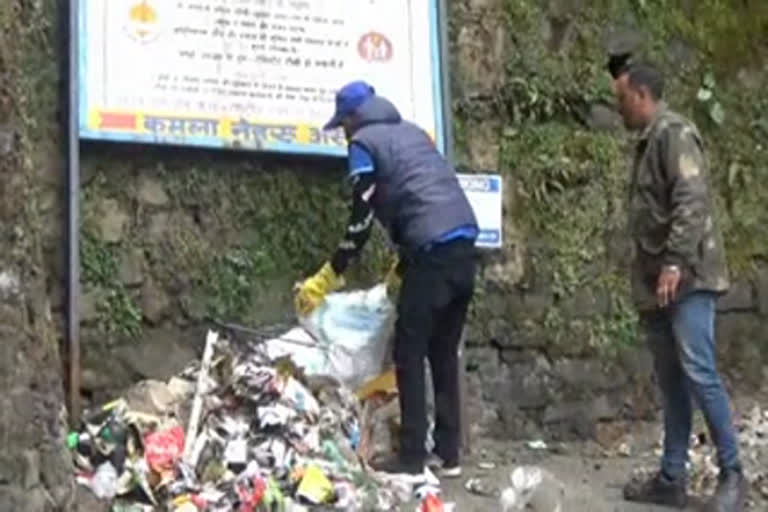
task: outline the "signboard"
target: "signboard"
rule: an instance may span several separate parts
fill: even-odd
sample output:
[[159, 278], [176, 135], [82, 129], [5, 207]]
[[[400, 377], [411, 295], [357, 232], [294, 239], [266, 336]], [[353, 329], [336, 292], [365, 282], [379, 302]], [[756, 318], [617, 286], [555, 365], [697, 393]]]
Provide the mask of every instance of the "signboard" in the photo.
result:
[[501, 176], [489, 174], [457, 174], [460, 184], [466, 195], [473, 209], [480, 228], [480, 233], [476, 243], [476, 247], [489, 248], [501, 248], [503, 227], [502, 218], [502, 183]]
[[79, 0], [80, 137], [90, 139], [337, 155], [346, 155], [346, 143], [340, 130], [326, 134], [321, 128], [333, 113], [335, 92], [344, 82], [365, 79], [400, 109], [402, 116], [422, 126], [433, 138], [441, 151], [445, 151], [440, 60], [440, 29], [438, 21], [438, 0]]

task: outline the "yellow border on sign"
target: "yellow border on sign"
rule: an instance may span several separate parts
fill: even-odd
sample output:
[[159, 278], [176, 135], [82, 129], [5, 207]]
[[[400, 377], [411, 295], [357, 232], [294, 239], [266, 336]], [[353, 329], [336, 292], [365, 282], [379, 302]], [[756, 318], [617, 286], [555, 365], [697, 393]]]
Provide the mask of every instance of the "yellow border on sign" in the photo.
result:
[[[317, 132], [325, 134], [334, 132], [323, 132], [321, 126], [304, 123], [277, 122], [256, 120], [245, 118], [218, 117], [203, 115], [192, 115], [175, 111], [153, 111], [141, 112], [117, 109], [92, 108], [88, 111], [86, 123], [88, 128], [95, 131], [101, 130], [102, 114], [107, 113], [116, 115], [135, 116], [134, 128], [109, 127], [108, 130], [129, 134], [144, 135], [155, 135], [153, 131], [147, 128], [147, 119], [157, 118], [162, 120], [187, 122], [194, 121], [216, 123], [215, 132], [203, 136], [230, 141], [240, 140], [233, 133], [235, 127], [244, 122], [248, 125], [274, 129], [287, 128], [292, 129], [291, 142], [303, 145], [313, 144], [313, 135], [317, 136]], [[427, 133], [432, 142], [436, 143], [435, 131], [430, 129]], [[185, 133], [184, 136], [196, 137], [204, 135], [198, 134]]]

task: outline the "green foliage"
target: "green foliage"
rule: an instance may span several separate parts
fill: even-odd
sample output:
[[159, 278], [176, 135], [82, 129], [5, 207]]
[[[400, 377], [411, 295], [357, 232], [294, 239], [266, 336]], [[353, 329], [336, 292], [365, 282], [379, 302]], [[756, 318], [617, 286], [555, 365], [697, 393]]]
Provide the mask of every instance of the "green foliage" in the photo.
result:
[[[503, 166], [517, 184], [517, 198], [514, 216], [525, 231], [529, 246], [539, 248], [529, 250], [529, 256], [537, 261], [537, 272], [551, 273], [555, 304], [545, 315], [540, 335], [550, 338], [552, 350], [564, 349], [573, 350], [574, 339], [582, 350], [607, 354], [633, 343], [636, 337], [635, 316], [628, 298], [627, 275], [622, 263], [609, 253], [609, 247], [616, 235], [624, 232], [623, 202], [627, 169], [621, 141], [612, 135], [581, 130], [576, 126], [558, 122], [530, 124], [518, 132], [508, 132], [503, 145]], [[562, 305], [583, 290], [590, 290], [594, 296], [608, 297], [610, 304], [606, 313], [600, 312], [574, 318], [562, 310]]]
[[766, 181], [768, 177], [768, 147], [765, 136], [760, 127], [768, 120], [768, 101], [757, 97], [758, 91], [739, 90], [731, 85], [723, 95], [725, 108], [728, 115], [716, 137], [710, 138], [713, 175], [725, 208], [726, 238], [729, 260], [734, 271], [738, 273], [750, 272], [756, 260], [766, 259], [768, 255], [768, 212], [765, 207], [768, 196]]
[[655, 50], [659, 53], [663, 53], [671, 38], [680, 38], [703, 53], [703, 61], [713, 65], [720, 72], [725, 73], [737, 71], [741, 67], [761, 58], [768, 44], [768, 4], [758, 0], [747, 0], [740, 2], [732, 2], [721, 0], [698, 0], [694, 2], [681, 2], [677, 0], [647, 0], [637, 3], [636, 10], [645, 27], [651, 32]]
[[[311, 169], [286, 166], [277, 171], [256, 168], [242, 160], [233, 159], [224, 170], [220, 162], [202, 159], [188, 166], [182, 161], [175, 160], [157, 168], [158, 175], [167, 185], [172, 211], [184, 222], [169, 221], [169, 236], [156, 240], [146, 240], [151, 253], [158, 256], [156, 267], [166, 264], [165, 281], [183, 276], [187, 286], [197, 288], [204, 299], [207, 314], [221, 318], [257, 322], [259, 314], [253, 311], [254, 304], [262, 305], [265, 296], [274, 297], [274, 301], [285, 302], [290, 292], [290, 284], [315, 272], [332, 254], [343, 233], [348, 215], [348, 199], [351, 191], [345, 186], [342, 174], [336, 170], [344, 164], [322, 163], [328, 168]], [[389, 255], [381, 232], [376, 230], [363, 255], [362, 265], [352, 266], [347, 275], [350, 286], [368, 285], [386, 269]]]
[[223, 238], [224, 246], [233, 246], [236, 240], [257, 248], [273, 261], [275, 272], [304, 273], [313, 271], [332, 250], [343, 232], [346, 217], [343, 191], [339, 185], [342, 176], [334, 172], [321, 177], [309, 170], [299, 171], [289, 168], [275, 172], [241, 167], [236, 169], [220, 171], [214, 170], [214, 163], [210, 162], [210, 168], [195, 166], [190, 168], [166, 171], [164, 175], [170, 180], [170, 194], [177, 207], [195, 209], [210, 220], [211, 224], [220, 226], [219, 237]]
[[236, 249], [215, 256], [205, 283], [208, 310], [217, 318], [241, 317], [247, 312], [260, 280], [274, 271], [275, 262], [269, 259], [264, 252], [252, 249]]
[[[610, 300], [610, 310], [605, 313], [597, 313], [580, 317], [571, 317], [556, 305], [548, 309], [545, 313], [537, 334], [548, 340], [547, 351], [552, 354], [560, 353], [582, 355], [597, 355], [607, 358], [615, 357], [624, 350], [635, 345], [638, 340], [638, 321], [637, 314], [628, 298], [625, 283], [618, 283], [618, 289], [612, 289], [605, 286], [605, 282], [598, 280], [590, 284], [598, 294], [605, 294]], [[608, 275], [604, 281], [617, 282], [617, 275]]]
[[[515, 51], [509, 52], [510, 57], [506, 64], [507, 78], [503, 93], [510, 112], [510, 120], [516, 123], [526, 121], [539, 122], [570, 117], [578, 107], [586, 102], [608, 99], [612, 96], [611, 81], [604, 69], [605, 57], [603, 53], [599, 27], [603, 26], [605, 13], [593, 7], [551, 15], [538, 2], [506, 0], [507, 26], [514, 27], [511, 31]], [[568, 27], [589, 27], [589, 30], [570, 31]], [[542, 26], [550, 26], [551, 30], [542, 30]]]
[[122, 339], [135, 339], [142, 333], [142, 311], [130, 293], [122, 285], [113, 283], [108, 290], [105, 301], [97, 306], [99, 314], [99, 326], [105, 333], [116, 335]]
[[99, 302], [96, 307], [98, 315], [97, 323], [103, 332], [125, 339], [132, 339], [138, 337], [142, 331], [142, 312], [130, 290], [126, 289], [118, 279], [118, 255], [121, 248], [108, 245], [87, 229], [81, 229], [80, 259], [81, 263], [81, 278], [86, 288], [104, 290], [104, 300]]
[[598, 316], [593, 323], [595, 346], [603, 353], [610, 356], [614, 356], [624, 349], [632, 346], [638, 341], [638, 318], [637, 313], [629, 298], [628, 281], [625, 276], [613, 273], [603, 277], [602, 282], [603, 292], [607, 294], [610, 299], [610, 308], [608, 314]]
[[505, 141], [503, 155], [505, 168], [515, 169], [515, 178], [518, 183], [519, 200], [515, 215], [527, 229], [528, 236], [546, 242], [551, 260], [556, 296], [562, 297], [570, 294], [589, 280], [594, 273], [594, 266], [604, 258], [606, 247], [606, 234], [621, 228], [622, 215], [620, 209], [625, 171], [622, 165], [624, 161], [618, 141], [611, 136], [587, 132], [559, 123], [549, 123], [531, 126]]
[[128, 249], [118, 244], [109, 244], [99, 237], [96, 223], [99, 213], [96, 207], [97, 201], [105, 196], [109, 181], [103, 173], [99, 173], [84, 190], [82, 222], [80, 232], [80, 249], [81, 280], [85, 290], [97, 290], [102, 299], [96, 305], [97, 317], [96, 321], [99, 328], [105, 334], [123, 339], [135, 339], [141, 334], [143, 325], [142, 312], [131, 290], [127, 290], [119, 279], [119, 259], [121, 252]]
[[85, 283], [97, 286], [107, 286], [114, 278], [117, 274], [118, 266], [117, 260], [114, 248], [109, 247], [105, 244], [100, 242], [93, 234], [86, 230], [81, 230], [81, 239], [80, 254], [82, 279]]

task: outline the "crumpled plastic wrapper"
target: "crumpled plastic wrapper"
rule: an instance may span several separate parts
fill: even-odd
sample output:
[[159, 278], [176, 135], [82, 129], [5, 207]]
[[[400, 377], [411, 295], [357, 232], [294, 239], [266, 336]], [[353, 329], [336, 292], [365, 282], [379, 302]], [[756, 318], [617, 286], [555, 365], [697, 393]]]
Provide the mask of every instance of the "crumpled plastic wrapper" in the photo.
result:
[[550, 472], [536, 466], [519, 466], [510, 474], [510, 481], [511, 485], [501, 492], [500, 503], [502, 512], [530, 511], [537, 512], [563, 512], [565, 493], [564, 485]]

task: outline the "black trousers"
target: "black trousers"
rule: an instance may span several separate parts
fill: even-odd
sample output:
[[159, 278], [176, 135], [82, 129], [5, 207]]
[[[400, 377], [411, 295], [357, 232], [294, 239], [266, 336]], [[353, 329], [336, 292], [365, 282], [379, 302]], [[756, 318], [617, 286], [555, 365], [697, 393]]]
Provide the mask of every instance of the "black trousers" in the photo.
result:
[[474, 287], [475, 274], [474, 243], [469, 240], [456, 240], [407, 256], [401, 256], [403, 277], [398, 306], [398, 316], [395, 327], [394, 356], [401, 413], [400, 456], [404, 462], [422, 464], [426, 457], [425, 444], [427, 425], [425, 375], [424, 359], [429, 359], [435, 395], [435, 453], [448, 464], [458, 464], [460, 415], [459, 394], [458, 347]]

